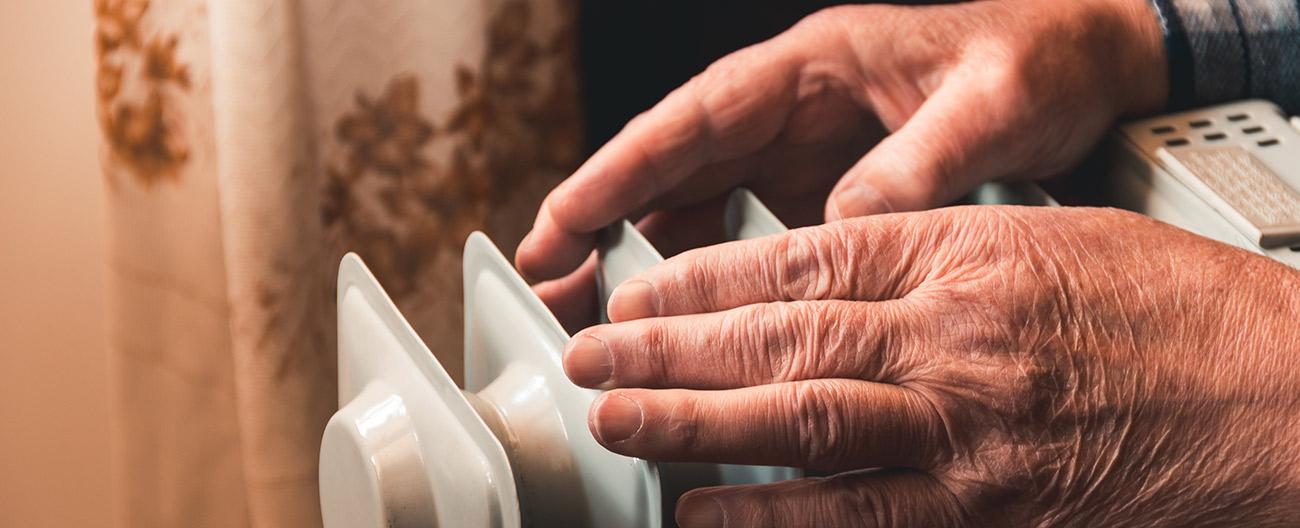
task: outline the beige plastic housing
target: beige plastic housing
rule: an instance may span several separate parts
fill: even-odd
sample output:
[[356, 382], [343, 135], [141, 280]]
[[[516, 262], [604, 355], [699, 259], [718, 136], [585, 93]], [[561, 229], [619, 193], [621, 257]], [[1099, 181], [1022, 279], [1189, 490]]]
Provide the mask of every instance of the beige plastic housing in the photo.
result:
[[1265, 255], [1295, 267], [1300, 267], [1300, 132], [1295, 119], [1289, 121], [1275, 104], [1260, 100], [1249, 100], [1136, 121], [1120, 127], [1113, 134], [1104, 175], [1108, 204], [1138, 212], [1214, 239]]
[[[1300, 269], [1300, 159], [1300, 117], [1285, 118], [1278, 106], [1263, 100], [1248, 100], [1130, 122], [1116, 128], [1088, 166], [1073, 177], [1088, 187], [1087, 205], [1116, 207], [1140, 213], [1212, 239], [1264, 255]], [[984, 184], [968, 197], [969, 203], [1059, 206], [1059, 202], [1031, 182]]]

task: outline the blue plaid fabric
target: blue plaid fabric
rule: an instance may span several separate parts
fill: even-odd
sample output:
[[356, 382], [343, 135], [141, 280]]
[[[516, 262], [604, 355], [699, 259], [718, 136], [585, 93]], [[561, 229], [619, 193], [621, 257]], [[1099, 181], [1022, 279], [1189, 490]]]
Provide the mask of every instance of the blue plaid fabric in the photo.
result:
[[1151, 0], [1164, 30], [1169, 66], [1171, 107], [1180, 108], [1254, 97], [1272, 100], [1291, 114], [1300, 114], [1300, 0]]

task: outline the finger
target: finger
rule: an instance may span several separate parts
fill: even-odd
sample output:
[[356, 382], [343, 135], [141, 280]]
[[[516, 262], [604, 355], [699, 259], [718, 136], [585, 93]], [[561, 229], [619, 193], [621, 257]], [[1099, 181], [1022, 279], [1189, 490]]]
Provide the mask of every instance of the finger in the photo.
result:
[[[733, 159], [753, 153], [768, 144], [780, 131], [797, 95], [800, 67], [813, 50], [788, 33], [725, 57], [672, 93], [649, 111], [637, 117], [554, 192], [553, 214], [563, 227], [579, 231], [595, 230], [640, 207], [708, 163]], [[601, 196], [600, 203], [591, 204], [589, 196]]]
[[[725, 239], [724, 226], [722, 218], [725, 196], [720, 199], [689, 207], [665, 211], [656, 211], [637, 222], [636, 227], [662, 254], [672, 255], [685, 250], [718, 243]], [[532, 289], [552, 311], [565, 329], [572, 334], [597, 323], [599, 319], [595, 274], [599, 261], [593, 251], [577, 270], [563, 277], [535, 284]]]
[[515, 265], [522, 275], [533, 280], [552, 280], [568, 275], [592, 254], [596, 238], [594, 232], [580, 233], [569, 233], [557, 227], [544, 201], [533, 227], [520, 242], [516, 250]]
[[929, 257], [946, 236], [947, 222], [933, 220], [934, 213], [904, 215], [884, 215], [800, 229], [757, 239], [732, 242], [684, 252], [619, 285], [612, 294], [607, 307], [610, 320], [616, 322], [647, 317], [718, 311], [754, 303], [800, 300], [828, 300], [835, 299], [874, 301], [900, 298], [919, 286], [930, 274]]
[[915, 324], [914, 307], [907, 299], [877, 303], [826, 301], [752, 304], [721, 312], [643, 319], [594, 327], [572, 338], [562, 358], [565, 370], [576, 385], [594, 388], [633, 387], [660, 388], [724, 389], [821, 378], [845, 378], [897, 383], [915, 370], [921, 354], [912, 352], [919, 348], [933, 348], [933, 340], [924, 336], [927, 326]]
[[742, 185], [750, 190], [787, 225], [802, 226], [823, 223], [822, 206], [836, 181], [870, 146], [867, 139], [842, 138], [844, 143], [811, 145], [789, 144], [773, 144], [758, 153], [745, 158], [714, 163], [700, 169], [688, 180], [657, 198], [647, 205], [648, 209], [673, 208], [696, 203], [705, 196], [726, 198], [731, 190]]
[[598, 322], [598, 298], [596, 290], [595, 274], [597, 263], [596, 256], [593, 252], [579, 268], [567, 276], [533, 285], [533, 290], [552, 312], [568, 333], [573, 334]]
[[[805, 32], [789, 32], [721, 59], [645, 113], [637, 117], [549, 195], [543, 204], [534, 232], [519, 249], [518, 264], [528, 275], [546, 279], [563, 274], [578, 264], [592, 245], [586, 235], [644, 206], [705, 165], [754, 153], [778, 135], [797, 98], [802, 64], [828, 37], [810, 40]], [[549, 217], [553, 222], [540, 222], [541, 217]]]
[[964, 524], [963, 510], [949, 489], [931, 475], [906, 469], [889, 469], [846, 473], [824, 478], [808, 478], [769, 484], [704, 488], [691, 491], [679, 498], [676, 511], [677, 524], [683, 528], [740, 527], [757, 526], [790, 528], [809, 527], [860, 526], [887, 528], [898, 527], [956, 527]]
[[[647, 209], [674, 208], [696, 203], [703, 197], [722, 196], [738, 185], [743, 185], [753, 192], [787, 225], [802, 226], [823, 223], [822, 206], [835, 183], [873, 145], [884, 136], [881, 125], [853, 102], [844, 102], [845, 97], [826, 95], [801, 102], [791, 115], [785, 131], [773, 142], [752, 155], [706, 165], [648, 204]], [[814, 129], [828, 134], [824, 137], [800, 137], [792, 132], [791, 127], [798, 129]]]
[[[672, 255], [685, 250], [718, 243], [725, 239], [724, 226], [722, 218], [725, 200], [724, 196], [695, 206], [665, 211], [655, 211], [636, 223], [636, 228], [663, 254]], [[595, 274], [599, 261], [594, 251], [577, 270], [563, 277], [538, 283], [533, 286], [534, 291], [552, 311], [565, 329], [572, 334], [597, 323], [599, 319]]]
[[1015, 168], [987, 162], [987, 156], [1000, 154], [1006, 150], [992, 146], [1000, 136], [997, 114], [967, 84], [954, 82], [944, 85], [924, 103], [900, 129], [884, 139], [844, 174], [827, 200], [825, 216], [828, 221], [865, 215], [928, 209], [949, 204], [980, 183], [998, 178]]
[[[635, 223], [637, 228], [664, 256], [672, 256], [687, 250], [719, 243], [725, 240], [723, 216], [728, 190], [748, 171], [757, 181], [751, 182], [750, 188], [768, 203], [776, 214], [788, 225], [807, 225], [820, 222], [820, 212], [807, 206], [823, 203], [833, 181], [825, 183], [822, 189], [808, 189], [806, 183], [792, 186], [780, 180], [764, 179], [768, 171], [777, 171], [785, 175], [797, 169], [799, 174], [817, 173], [801, 180], [826, 180], [817, 174], [840, 174], [849, 158], [848, 147], [833, 148], [795, 145], [770, 148], [774, 154], [718, 163], [702, 169], [709, 175], [696, 179], [700, 182], [665, 194], [646, 207], [652, 211]], [[569, 330], [587, 327], [596, 320], [586, 315], [594, 310], [585, 305], [573, 305], [579, 300], [584, 303], [588, 299], [585, 291], [580, 295], [566, 293], [578, 285], [589, 289], [590, 271], [538, 283], [536, 289]], [[562, 317], [561, 313], [582, 313], [577, 319]], [[799, 200], [789, 199], [792, 193], [807, 197]], [[538, 244], [522, 243], [521, 248], [538, 247]], [[700, 203], [698, 196], [715, 196]], [[539, 218], [538, 222], [548, 222], [548, 218]]]
[[934, 405], [919, 392], [897, 386], [856, 380], [820, 379], [717, 391], [618, 389], [604, 393], [593, 405], [589, 415], [589, 426], [601, 445], [617, 453], [656, 461], [725, 463], [800, 467], [821, 470], [876, 467], [932, 467], [950, 453], [945, 429]]
[[755, 180], [745, 182], [745, 186], [786, 225], [793, 228], [820, 224], [824, 222], [823, 206], [836, 181], [878, 138], [856, 140], [833, 147], [809, 146], [789, 146], [773, 159], [765, 171], [757, 175]]

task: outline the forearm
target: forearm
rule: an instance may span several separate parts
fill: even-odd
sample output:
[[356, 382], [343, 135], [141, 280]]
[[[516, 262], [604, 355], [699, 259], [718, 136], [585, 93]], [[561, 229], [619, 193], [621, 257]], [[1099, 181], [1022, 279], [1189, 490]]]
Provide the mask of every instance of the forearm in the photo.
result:
[[1272, 100], [1280, 105], [1289, 113], [1300, 113], [1300, 5], [1293, 0], [1152, 0], [1165, 32], [1170, 79], [1170, 105], [1179, 108], [1257, 97]]

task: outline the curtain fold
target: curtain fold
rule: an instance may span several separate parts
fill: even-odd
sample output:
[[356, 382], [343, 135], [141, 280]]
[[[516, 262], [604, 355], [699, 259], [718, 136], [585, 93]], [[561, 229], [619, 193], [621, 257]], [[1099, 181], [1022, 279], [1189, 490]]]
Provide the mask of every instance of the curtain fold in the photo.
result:
[[110, 234], [110, 317], [114, 390], [114, 469], [118, 524], [126, 526], [319, 526], [316, 480], [318, 443], [325, 421], [335, 408], [334, 279], [338, 259], [355, 250], [367, 261], [438, 357], [458, 378], [461, 368], [460, 248], [470, 230], [485, 229], [509, 253], [527, 228], [543, 194], [579, 162], [581, 136], [574, 64], [574, 4], [569, 0], [240, 0], [96, 0], [99, 98]]

